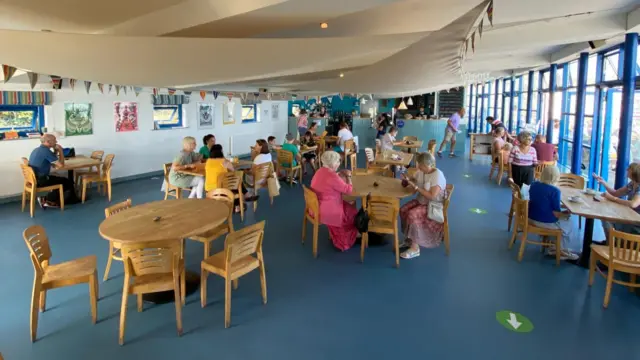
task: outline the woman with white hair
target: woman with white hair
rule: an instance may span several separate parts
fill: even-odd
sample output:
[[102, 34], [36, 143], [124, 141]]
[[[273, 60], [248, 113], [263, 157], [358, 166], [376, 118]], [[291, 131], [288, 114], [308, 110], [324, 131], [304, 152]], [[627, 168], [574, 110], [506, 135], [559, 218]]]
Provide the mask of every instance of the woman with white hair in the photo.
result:
[[347, 170], [343, 170], [340, 174], [336, 173], [341, 163], [341, 158], [339, 154], [333, 151], [327, 151], [322, 154], [321, 161], [323, 166], [315, 174], [311, 182], [311, 188], [318, 195], [320, 214], [320, 222], [327, 225], [333, 243], [336, 248], [341, 251], [346, 251], [355, 244], [358, 232], [355, 226], [355, 218], [358, 211], [354, 205], [347, 202], [342, 199], [342, 195], [352, 193], [351, 173]]
[[169, 182], [173, 185], [182, 188], [192, 188], [189, 198], [203, 198], [204, 178], [200, 176], [195, 176], [189, 175], [179, 172], [179, 170], [184, 170], [193, 169], [196, 163], [200, 163], [202, 159], [202, 155], [194, 151], [196, 147], [196, 138], [188, 136], [183, 139], [181, 152], [175, 157], [169, 175]]
[[406, 238], [404, 247], [410, 247], [399, 256], [405, 259], [411, 259], [420, 255], [420, 247], [431, 248], [439, 246], [442, 241], [444, 234], [444, 224], [438, 222], [433, 220], [428, 217], [428, 205], [430, 201], [442, 202], [446, 195], [446, 180], [442, 171], [436, 168], [435, 161], [435, 157], [430, 153], [419, 153], [416, 157], [416, 164], [418, 169], [412, 179], [409, 179], [404, 175], [405, 184], [413, 189], [418, 196], [400, 208], [400, 214], [403, 232]]
[[[578, 237], [578, 231], [574, 231], [573, 225], [570, 220], [570, 212], [561, 210], [561, 191], [555, 185], [560, 176], [560, 172], [556, 166], [546, 166], [542, 172], [540, 180], [532, 183], [529, 190], [529, 223], [533, 226], [550, 229], [561, 229], [563, 234], [562, 240], [561, 259], [577, 260], [579, 256], [571, 251], [571, 249], [581, 249], [581, 243]], [[555, 255], [557, 249], [549, 247], [548, 255]]]

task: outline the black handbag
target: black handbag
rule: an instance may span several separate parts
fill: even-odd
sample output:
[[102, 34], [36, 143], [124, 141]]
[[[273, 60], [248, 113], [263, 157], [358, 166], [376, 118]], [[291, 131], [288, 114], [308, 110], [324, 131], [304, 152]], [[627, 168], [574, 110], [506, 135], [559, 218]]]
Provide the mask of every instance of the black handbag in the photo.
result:
[[[370, 218], [369, 217], [367, 210], [365, 208], [364, 203], [363, 203], [354, 220], [354, 224], [359, 233], [364, 233], [368, 232], [368, 227]], [[367, 197], [365, 201], [369, 202], [370, 195], [367, 195]]]

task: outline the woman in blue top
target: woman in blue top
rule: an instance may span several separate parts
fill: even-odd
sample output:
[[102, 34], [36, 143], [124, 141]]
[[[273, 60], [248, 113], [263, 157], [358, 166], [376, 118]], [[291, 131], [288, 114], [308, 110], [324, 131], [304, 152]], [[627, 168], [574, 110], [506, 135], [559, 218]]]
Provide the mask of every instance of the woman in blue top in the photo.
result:
[[[559, 188], [555, 186], [560, 174], [558, 168], [554, 166], [549, 166], [544, 168], [540, 180], [532, 183], [529, 190], [529, 223], [534, 226], [550, 229], [561, 229], [563, 234], [562, 239], [561, 259], [577, 260], [579, 256], [570, 250], [573, 248], [580, 249], [581, 245], [578, 236], [578, 231], [575, 231], [568, 212], [562, 210], [560, 206], [561, 200], [561, 193]], [[555, 247], [549, 247], [548, 255], [555, 255]]]
[[[593, 174], [594, 178], [597, 182], [605, 187], [606, 191], [603, 195], [606, 199], [630, 207], [640, 214], [640, 164], [636, 163], [632, 163], [627, 170], [627, 175], [630, 181], [627, 185], [619, 189], [616, 189], [609, 187], [602, 177]], [[640, 224], [628, 224], [601, 222], [605, 231], [605, 235], [609, 241], [609, 229], [613, 228], [620, 231], [636, 235], [640, 235]], [[627, 200], [621, 199], [622, 196], [627, 196]]]

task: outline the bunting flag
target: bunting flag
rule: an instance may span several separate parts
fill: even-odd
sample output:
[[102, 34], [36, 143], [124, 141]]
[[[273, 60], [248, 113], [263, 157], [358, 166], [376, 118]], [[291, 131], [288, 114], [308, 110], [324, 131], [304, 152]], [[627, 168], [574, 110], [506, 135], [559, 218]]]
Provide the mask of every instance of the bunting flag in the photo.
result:
[[331, 104], [332, 102], [333, 96], [327, 96], [328, 103]]
[[491, 0], [489, 4], [486, 12], [491, 26], [493, 27], [493, 11], [494, 9], [493, 4], [493, 0]]
[[168, 94], [170, 95], [174, 95], [176, 91], [176, 89], [174, 89], [168, 88], [167, 91], [168, 89]]
[[102, 83], [98, 83], [98, 87], [100, 92], [103, 94], [104, 94], [104, 85]]
[[77, 80], [73, 79], [69, 79], [69, 85], [73, 92], [75, 89], [75, 85]]
[[255, 100], [259, 99], [260, 95], [260, 93], [258, 92], [254, 92], [253, 95]]
[[475, 53], [475, 30], [472, 34], [471, 40], [472, 48], [473, 53]]
[[271, 100], [272, 98], [272, 94], [271, 93], [267, 93], [267, 100]]
[[214, 98], [214, 100], [216, 100], [219, 94], [219, 92], [217, 91], [211, 91], [212, 95]]
[[295, 94], [291, 94], [292, 101], [295, 101], [297, 99], [297, 95]]
[[38, 74], [36, 73], [31, 72], [27, 72], [28, 79], [31, 86], [31, 89], [33, 89], [37, 83], [38, 79]]
[[127, 94], [128, 88], [127, 90], [128, 86], [125, 86], [123, 87], [125, 95]]
[[53, 87], [54, 90], [58, 90], [61, 89], [62, 83], [62, 81], [61, 77], [53, 75], [50, 76], [52, 81]]
[[320, 104], [321, 102], [321, 97], [320, 96], [316, 96], [316, 103]]
[[206, 93], [206, 91], [201, 91], [199, 92], [202, 100], [204, 101], [206, 96], [207, 91]]
[[227, 93], [227, 96], [230, 102], [231, 100], [232, 102], [233, 96], [235, 94], [231, 93]]
[[142, 92], [142, 88], [140, 87], [133, 87], [134, 92], [136, 96], [136, 97]]
[[90, 93], [91, 83], [92, 85], [91, 81], [84, 81], [85, 89], [88, 95]]
[[281, 93], [280, 95], [282, 100], [285, 100], [286, 98], [286, 93]]
[[185, 95], [190, 96], [192, 93], [192, 91], [183, 91]]
[[153, 90], [153, 95], [156, 96], [158, 95], [158, 90], [157, 88], [153, 88], [152, 92]]
[[113, 87], [112, 83], [111, 85], [110, 83], [108, 86], [108, 92], [106, 93], [110, 94]]
[[16, 72], [16, 68], [8, 65], [3, 65], [2, 68], [3, 66], [4, 79], [5, 83], [9, 81], [15, 73]]
[[115, 85], [116, 95], [119, 95], [120, 90], [121, 86], [119, 85]]
[[482, 37], [483, 27], [483, 23], [484, 19], [482, 19], [479, 24], [479, 36], [481, 40]]

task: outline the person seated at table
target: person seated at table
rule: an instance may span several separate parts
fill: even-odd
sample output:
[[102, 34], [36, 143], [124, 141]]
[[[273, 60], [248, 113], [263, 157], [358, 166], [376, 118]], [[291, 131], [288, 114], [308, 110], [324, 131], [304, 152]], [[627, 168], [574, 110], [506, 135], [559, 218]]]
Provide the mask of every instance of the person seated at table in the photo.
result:
[[386, 134], [382, 137], [381, 144], [381, 151], [389, 150], [393, 150], [394, 143], [396, 142], [396, 138], [398, 131], [398, 129], [394, 126], [392, 126]]
[[314, 175], [311, 182], [311, 187], [318, 197], [320, 214], [311, 214], [314, 216], [320, 216], [321, 223], [327, 225], [331, 239], [335, 248], [341, 251], [345, 251], [351, 248], [355, 243], [358, 236], [358, 231], [355, 226], [355, 218], [358, 212], [357, 208], [352, 204], [343, 200], [341, 196], [351, 194], [353, 189], [351, 178], [351, 173], [347, 170], [343, 171], [341, 176], [336, 172], [339, 167], [341, 162], [341, 158], [339, 154], [333, 151], [327, 151], [322, 154], [321, 159], [322, 166]]
[[191, 192], [188, 198], [203, 198], [204, 179], [200, 176], [188, 175], [179, 171], [182, 170], [189, 170], [194, 169], [196, 163], [200, 163], [203, 158], [201, 154], [195, 152], [196, 144], [195, 138], [188, 136], [183, 139], [182, 144], [183, 148], [179, 154], [174, 158], [169, 175], [169, 184], [182, 188], [191, 188]]
[[[291, 152], [293, 156], [293, 162], [292, 166], [297, 166], [301, 160], [301, 156], [298, 148], [295, 144], [295, 138], [292, 133], [288, 133], [285, 138], [285, 141], [280, 150]], [[279, 164], [285, 167], [290, 167], [291, 165], [287, 163]], [[295, 180], [295, 176], [297, 172], [297, 170], [291, 175]], [[280, 174], [277, 175], [280, 176]]]
[[486, 119], [487, 123], [491, 125], [491, 134], [495, 134], [498, 129], [502, 128], [505, 132], [502, 132], [502, 136], [503, 140], [513, 142], [514, 138], [508, 133], [506, 128], [503, 122], [502, 122], [498, 119], [494, 119], [494, 117], [490, 116], [489, 115]]
[[441, 170], [437, 169], [435, 157], [430, 153], [418, 153], [416, 157], [417, 170], [412, 178], [408, 178], [403, 174], [402, 176], [408, 186], [416, 192], [417, 197], [400, 208], [401, 225], [406, 239], [402, 247], [409, 247], [400, 256], [405, 259], [411, 259], [420, 256], [420, 247], [431, 248], [439, 246], [444, 236], [444, 224], [433, 220], [428, 217], [428, 205], [430, 201], [443, 202], [446, 191], [446, 180]]
[[[505, 144], [504, 135], [505, 131], [504, 127], [501, 127], [492, 132], [493, 139], [492, 144], [493, 149], [492, 149], [494, 154], [498, 155], [499, 153], [503, 148]], [[493, 159], [496, 160], [497, 162], [497, 159]]]
[[338, 136], [338, 145], [334, 147], [334, 151], [339, 152], [344, 152], [345, 150], [344, 151], [345, 142], [354, 138], [353, 134], [352, 133], [349, 129], [347, 124], [345, 122], [341, 122], [339, 126], [340, 131], [339, 129], [337, 136]]
[[511, 173], [515, 184], [522, 188], [523, 183], [529, 185], [533, 182], [535, 166], [538, 164], [537, 154], [535, 148], [531, 146], [532, 140], [531, 134], [523, 130], [518, 136], [518, 145], [513, 147], [510, 153], [509, 162], [511, 165]]
[[[68, 178], [50, 175], [51, 168], [60, 168], [64, 166], [65, 160], [62, 146], [58, 144], [55, 136], [51, 134], [44, 134], [40, 139], [41, 145], [32, 151], [29, 158], [29, 165], [33, 170], [35, 174], [38, 187], [44, 187], [61, 184], [63, 187], [65, 205], [75, 204], [80, 201], [75, 192], [73, 180]], [[46, 196], [37, 198], [40, 205], [43, 209], [49, 207], [59, 207], [59, 197], [58, 190], [49, 192]]]
[[[253, 159], [253, 165], [263, 165], [261, 164], [272, 162], [272, 156], [269, 150], [269, 145], [267, 141], [263, 139], [258, 139], [254, 148], [257, 152], [256, 156]], [[254, 179], [251, 168], [250, 169], [245, 170], [245, 184], [254, 184]], [[252, 200], [257, 200], [258, 196], [254, 193], [254, 189], [248, 186], [246, 193], [250, 195], [247, 197], [247, 201]], [[265, 180], [264, 180], [258, 184], [262, 184]]]
[[[581, 244], [578, 236], [580, 232], [575, 230], [573, 224], [570, 220], [570, 212], [561, 210], [561, 190], [555, 186], [561, 174], [556, 166], [547, 166], [543, 170], [539, 181], [534, 181], [531, 185], [529, 191], [529, 203], [528, 207], [530, 224], [537, 227], [562, 231], [561, 255], [561, 259], [566, 260], [577, 260], [580, 256], [571, 250], [573, 249], [581, 249]], [[554, 245], [548, 248], [548, 255], [555, 256], [556, 250]]]
[[273, 161], [274, 169], [276, 168], [277, 164], [277, 154], [276, 150], [281, 148], [281, 146], [276, 144], [276, 137], [274, 136], [269, 136], [267, 139], [269, 150], [271, 154]]
[[318, 123], [316, 122], [312, 122], [307, 131], [311, 133], [313, 137], [316, 137], [317, 135]]
[[232, 163], [224, 157], [223, 148], [221, 144], [215, 144], [211, 150], [210, 155], [205, 164], [205, 190], [207, 193], [218, 188], [218, 181], [220, 175], [230, 171], [235, 171]]
[[557, 161], [558, 155], [555, 146], [551, 144], [546, 143], [546, 137], [542, 135], [536, 135], [534, 144], [531, 146], [536, 149], [537, 157], [538, 161], [545, 162]]
[[[640, 213], [640, 163], [631, 163], [627, 169], [627, 175], [630, 181], [626, 186], [616, 189], [610, 187], [604, 179], [594, 173], [593, 176], [596, 181], [605, 187], [606, 191], [603, 195], [607, 200], [629, 207], [639, 213]], [[640, 224], [629, 224], [605, 222], [603, 220], [602, 224], [608, 241], [609, 239], [609, 229], [612, 228], [629, 234], [640, 235]], [[620, 198], [624, 196], [628, 198], [625, 200]]]
[[[304, 175], [308, 174], [306, 170], [306, 165], [309, 164], [315, 173], [315, 163], [316, 155], [315, 151], [306, 152], [306, 153], [302, 155], [302, 167], [304, 171]], [[311, 131], [307, 131], [300, 141], [301, 145], [307, 147], [312, 147], [316, 146], [316, 144]]]
[[208, 134], [203, 137], [203, 144], [204, 144], [199, 150], [199, 154], [201, 154], [204, 160], [208, 159], [210, 155], [210, 153], [212, 146], [216, 144], [216, 140], [215, 136], [211, 134]]

